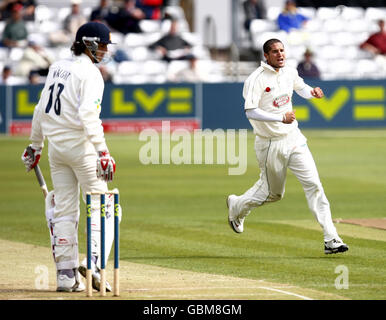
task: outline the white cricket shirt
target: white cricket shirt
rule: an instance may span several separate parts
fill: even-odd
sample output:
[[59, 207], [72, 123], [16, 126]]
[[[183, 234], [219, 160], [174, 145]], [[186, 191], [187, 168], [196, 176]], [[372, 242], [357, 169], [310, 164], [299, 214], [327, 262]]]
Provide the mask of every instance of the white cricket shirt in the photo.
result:
[[100, 151], [107, 150], [102, 124], [100, 119], [101, 105], [104, 88], [104, 82], [99, 69], [95, 66], [87, 55], [82, 54], [71, 59], [58, 61], [51, 65], [47, 77], [39, 102], [35, 108], [32, 123], [32, 128], [30, 139], [35, 146], [43, 146], [43, 142], [45, 137], [58, 148], [62, 145], [64, 141], [73, 140], [80, 140], [86, 136], [95, 147], [96, 151]]
[[[250, 109], [259, 108], [269, 113], [282, 116], [285, 112], [292, 111], [292, 99], [293, 91], [303, 90], [307, 86], [299, 75], [296, 69], [289, 67], [280, 68], [277, 72], [273, 67], [262, 61], [260, 66], [249, 76], [245, 82], [243, 90], [243, 96], [245, 100], [245, 110]], [[290, 124], [285, 124], [279, 121], [261, 121], [249, 119], [255, 134], [264, 138], [274, 138], [284, 136], [299, 126], [296, 120]]]

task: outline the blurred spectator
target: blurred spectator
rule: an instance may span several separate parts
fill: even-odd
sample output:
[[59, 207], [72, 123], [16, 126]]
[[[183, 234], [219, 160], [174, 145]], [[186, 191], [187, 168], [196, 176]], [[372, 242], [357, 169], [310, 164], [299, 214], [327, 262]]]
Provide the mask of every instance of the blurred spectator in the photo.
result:
[[113, 60], [118, 63], [125, 61], [126, 61], [130, 60], [127, 54], [124, 50], [120, 49], [117, 49], [112, 56]]
[[283, 30], [289, 33], [293, 30], [300, 29], [302, 29], [303, 25], [307, 22], [308, 18], [299, 13], [298, 13], [295, 1], [291, 0], [287, 0], [285, 3], [285, 7], [283, 11], [278, 17], [278, 25], [280, 30]]
[[264, 2], [261, 0], [247, 0], [243, 2], [243, 7], [245, 15], [245, 19], [244, 24], [245, 29], [248, 30], [250, 29], [250, 24], [253, 19], [266, 19], [266, 8]]
[[163, 5], [164, 0], [136, 0], [136, 6], [143, 11], [145, 15], [145, 19], [161, 20], [161, 9]]
[[4, 66], [0, 80], [0, 85], [16, 85], [21, 83], [19, 79], [18, 79], [12, 75], [12, 70], [10, 66]]
[[144, 12], [140, 9], [136, 7], [135, 0], [124, 0], [123, 6], [119, 10], [115, 15], [110, 15], [108, 21], [107, 21], [110, 27], [123, 34], [134, 33], [140, 33], [143, 31], [140, 29], [139, 22], [146, 17], [145, 16]]
[[94, 21], [105, 22], [109, 19], [109, 17], [112, 13], [111, 11], [110, 0], [100, 0], [100, 3], [98, 7], [92, 10], [90, 17], [90, 21]]
[[12, 9], [13, 5], [17, 3], [21, 5], [22, 5], [22, 12], [23, 20], [28, 21], [34, 21], [34, 17], [35, 9], [36, 5], [35, 0], [3, 0], [0, 4], [0, 20], [5, 20], [11, 17]]
[[304, 54], [304, 59], [298, 64], [297, 69], [300, 77], [309, 79], [312, 78], [316, 79], [320, 78], [320, 72], [318, 68], [314, 62], [312, 61], [313, 57], [313, 53], [308, 49], [307, 48]]
[[68, 44], [72, 42], [75, 37], [76, 33], [80, 26], [87, 22], [86, 17], [82, 13], [80, 7], [82, 0], [71, 0], [71, 11], [69, 15], [64, 19], [63, 25], [63, 29], [56, 32], [51, 33], [49, 37], [52, 44], [55, 45], [64, 44]]
[[47, 76], [49, 67], [53, 61], [53, 60], [44, 49], [32, 41], [29, 41], [27, 46], [20, 61], [19, 61], [15, 71], [15, 74], [19, 76], [27, 76], [32, 70], [37, 72], [40, 76]]
[[13, 5], [12, 10], [11, 18], [7, 22], [3, 32], [2, 45], [10, 48], [15, 47], [20, 47], [25, 46], [27, 42], [27, 38], [28, 34], [25, 23], [22, 16], [22, 10], [23, 8], [21, 4], [17, 3]]
[[160, 39], [154, 43], [149, 46], [149, 49], [155, 50], [160, 54], [160, 58], [165, 61], [169, 62], [173, 60], [190, 60], [194, 58], [191, 52], [191, 45], [178, 34], [178, 21], [172, 17], [171, 20], [171, 24], [169, 32]]
[[385, 20], [378, 20], [379, 31], [371, 35], [365, 42], [360, 45], [360, 48], [369, 52], [373, 54], [377, 63], [386, 71], [386, 37]]
[[385, 22], [384, 20], [380, 20], [378, 21], [379, 31], [371, 35], [365, 42], [360, 45], [360, 48], [369, 52], [370, 52], [375, 55], [386, 55], [386, 35]]
[[82, 4], [82, 0], [71, 0], [71, 13], [65, 18], [64, 23], [64, 28], [72, 37], [72, 39], [75, 38], [76, 33], [80, 26], [87, 22], [87, 21], [86, 17], [82, 14], [80, 7], [81, 2]]
[[32, 85], [36, 85], [42, 83], [40, 77], [39, 73], [36, 71], [30, 71], [28, 77], [28, 83]]

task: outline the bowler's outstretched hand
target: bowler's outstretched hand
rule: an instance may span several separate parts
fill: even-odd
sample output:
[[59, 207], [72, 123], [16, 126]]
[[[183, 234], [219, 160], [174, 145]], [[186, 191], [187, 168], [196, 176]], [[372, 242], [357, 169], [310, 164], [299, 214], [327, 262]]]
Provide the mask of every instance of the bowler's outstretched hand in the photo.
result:
[[324, 96], [324, 94], [321, 88], [317, 87], [315, 88], [311, 91], [311, 95], [316, 98], [323, 98]]

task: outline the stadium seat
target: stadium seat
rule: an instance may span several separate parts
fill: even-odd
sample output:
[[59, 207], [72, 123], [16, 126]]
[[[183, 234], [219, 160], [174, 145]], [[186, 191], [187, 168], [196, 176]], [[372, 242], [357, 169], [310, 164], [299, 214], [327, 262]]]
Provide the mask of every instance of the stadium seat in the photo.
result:
[[158, 32], [160, 30], [161, 26], [161, 21], [157, 20], [143, 19], [145, 20], [141, 20], [139, 23], [140, 28], [143, 32], [148, 33]]
[[323, 31], [327, 32], [331, 32], [331, 33], [343, 31], [345, 28], [345, 21], [339, 17], [337, 18], [326, 19], [323, 24]]
[[264, 43], [268, 40], [272, 38], [276, 38], [280, 40], [286, 45], [287, 43], [287, 33], [284, 31], [279, 31], [277, 32], [268, 32], [256, 33], [252, 35], [252, 39], [254, 48], [259, 49], [257, 50], [262, 49]]
[[310, 46], [315, 47], [326, 45], [330, 43], [330, 36], [328, 32], [319, 31], [312, 34], [312, 37], [310, 37], [309, 42]]
[[147, 76], [142, 74], [126, 75], [115, 74], [114, 76], [113, 74], [113, 82], [116, 84], [143, 84], [148, 82], [148, 80], [149, 80]]
[[37, 5], [35, 9], [35, 21], [40, 23], [40, 22], [49, 20], [54, 19], [55, 13], [53, 9], [45, 5]]
[[295, 46], [289, 46], [286, 50], [286, 55], [287, 59], [291, 59], [291, 58], [299, 61], [300, 60], [303, 58], [304, 53], [306, 49], [306, 46], [304, 45], [299, 45]]
[[[355, 33], [347, 32], [344, 31], [342, 32], [331, 33], [330, 38], [331, 44], [334, 46], [339, 47], [344, 46], [357, 45], [358, 43], [358, 39], [356, 34]], [[344, 51], [346, 49], [344, 48], [339, 48], [339, 49]]]
[[130, 47], [134, 47], [143, 46], [145, 42], [145, 35], [141, 34], [133, 33], [128, 33], [124, 38], [124, 45], [129, 48]]
[[334, 73], [340, 78], [344, 77], [345, 78], [349, 77], [355, 70], [356, 65], [355, 61], [353, 61], [346, 59], [334, 59], [329, 62], [329, 69], [328, 69], [330, 73]]
[[271, 31], [276, 31], [278, 28], [278, 26], [276, 22], [274, 21], [262, 19], [253, 19], [251, 22], [250, 27], [250, 31], [253, 35], [253, 33], [257, 33]]
[[313, 7], [298, 7], [298, 12], [303, 15], [310, 19], [315, 19], [316, 15], [316, 9]]
[[58, 21], [63, 22], [67, 16], [71, 13], [71, 8], [68, 6], [64, 6], [66, 7], [59, 8], [58, 12], [57, 13], [56, 17]]
[[142, 63], [131, 61], [124, 61], [120, 63], [119, 63], [117, 67], [117, 73], [121, 76], [125, 76], [134, 75], [140, 73], [141, 73], [142, 67]]
[[327, 59], [334, 59], [343, 58], [345, 54], [345, 49], [341, 47], [334, 45], [324, 45], [326, 46], [322, 46], [318, 52], [316, 52], [316, 54], [318, 58]]
[[57, 48], [58, 52], [58, 58], [61, 59], [68, 59], [72, 57], [72, 53], [70, 49], [67, 47], [59, 47], [61, 48]]
[[339, 9], [338, 9], [335, 7], [319, 7], [316, 12], [316, 17], [319, 19], [324, 20], [328, 20], [337, 18], [340, 14]]
[[349, 46], [345, 46], [344, 51], [345, 57], [348, 59], [353, 59], [351, 60], [357, 59], [361, 54], [361, 50], [358, 45], [347, 45]]
[[57, 31], [62, 29], [62, 23], [58, 21], [52, 20], [45, 20], [47, 21], [42, 21], [38, 26], [38, 32], [45, 34], [48, 34], [52, 32]]
[[169, 63], [167, 67], [167, 73], [169, 78], [171, 76], [169, 75], [177, 74], [179, 71], [190, 68], [189, 67], [189, 62], [185, 60], [174, 60]]
[[9, 57], [10, 61], [13, 63], [17, 62], [21, 59], [23, 55], [24, 50], [25, 49], [16, 47], [11, 49], [10, 48]]
[[346, 20], [361, 19], [363, 19], [365, 14], [365, 10], [363, 8], [359, 7], [350, 7], [344, 6], [341, 13], [341, 17]]
[[35, 42], [35, 43], [44, 48], [49, 46], [49, 40], [46, 34], [44, 34], [40, 32], [33, 32], [35, 33], [30, 33], [28, 36], [28, 40], [31, 41]]
[[0, 47], [0, 61], [5, 62], [8, 60], [9, 50], [9, 49], [4, 47]]
[[318, 58], [316, 57], [314, 60], [315, 63], [322, 74], [327, 73], [329, 70], [329, 60]]
[[286, 61], [286, 65], [290, 67], [297, 68], [298, 62], [300, 60], [296, 59], [287, 59]]
[[200, 37], [197, 33], [189, 32], [182, 32], [181, 35], [182, 38], [186, 41], [193, 46], [197, 46], [202, 45], [202, 41]]
[[[27, 21], [26, 20], [25, 25], [27, 29], [28, 34], [35, 32], [39, 32], [37, 24], [33, 21]], [[0, 28], [0, 34], [2, 31], [1, 26]]]
[[196, 46], [192, 47], [192, 53], [197, 59], [204, 60], [208, 60], [211, 58], [209, 50], [206, 47], [202, 46]]
[[381, 8], [377, 7], [368, 7], [365, 12], [365, 19], [370, 21], [373, 20], [385, 19], [386, 15], [386, 8], [382, 7]]
[[323, 20], [322, 20], [315, 18], [308, 21], [307, 22], [304, 27], [304, 29], [310, 32], [315, 32], [322, 31], [323, 27]]
[[150, 52], [148, 48], [144, 46], [137, 46], [139, 47], [131, 48], [131, 49], [129, 53], [129, 57], [134, 61], [144, 61], [150, 58]]
[[359, 73], [363, 74], [367, 74], [371, 75], [373, 73], [377, 73], [377, 72], [379, 68], [378, 64], [373, 60], [375, 59], [360, 59], [356, 64], [356, 71]]
[[118, 32], [111, 32], [111, 41], [119, 46], [121, 46], [124, 42], [124, 38], [125, 38], [123, 34]]
[[167, 64], [165, 61], [153, 60], [147, 60], [149, 61], [145, 61], [143, 64], [142, 72], [147, 75], [149, 75], [166, 74], [168, 65]]
[[277, 21], [277, 19], [279, 15], [283, 10], [282, 7], [274, 6], [269, 6], [267, 9], [267, 19], [273, 21]]
[[344, 26], [345, 31], [350, 32], [354, 34], [360, 32], [368, 32], [370, 28], [370, 23], [368, 23], [363, 19], [358, 19], [360, 18], [356, 19], [353, 19], [345, 22], [345, 28]]

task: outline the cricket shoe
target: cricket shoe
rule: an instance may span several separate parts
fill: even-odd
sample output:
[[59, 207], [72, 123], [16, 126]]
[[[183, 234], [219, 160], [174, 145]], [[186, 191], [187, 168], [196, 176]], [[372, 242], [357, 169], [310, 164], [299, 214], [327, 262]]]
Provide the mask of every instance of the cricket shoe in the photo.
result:
[[349, 247], [340, 239], [333, 239], [330, 241], [325, 242], [325, 254], [341, 253], [347, 251], [348, 251]]
[[78, 270], [74, 269], [73, 276], [69, 276], [68, 274], [62, 274], [60, 270], [57, 275], [57, 287], [56, 291], [59, 292], [81, 292], [85, 290], [85, 286], [78, 276], [77, 271]]
[[237, 233], [242, 233], [243, 231], [245, 216], [244, 217], [240, 217], [239, 213], [236, 211], [235, 204], [237, 197], [236, 195], [229, 195], [226, 200], [226, 202], [228, 209], [228, 222], [233, 231]]
[[[96, 266], [94, 262], [92, 262], [92, 286], [94, 290], [100, 291], [100, 289], [101, 277], [99, 268]], [[78, 269], [80, 274], [85, 278], [86, 278], [87, 267], [86, 266], [87, 264], [86, 259], [84, 259]], [[105, 285], [107, 293], [112, 291], [112, 290], [111, 286], [107, 280], [106, 281]]]

